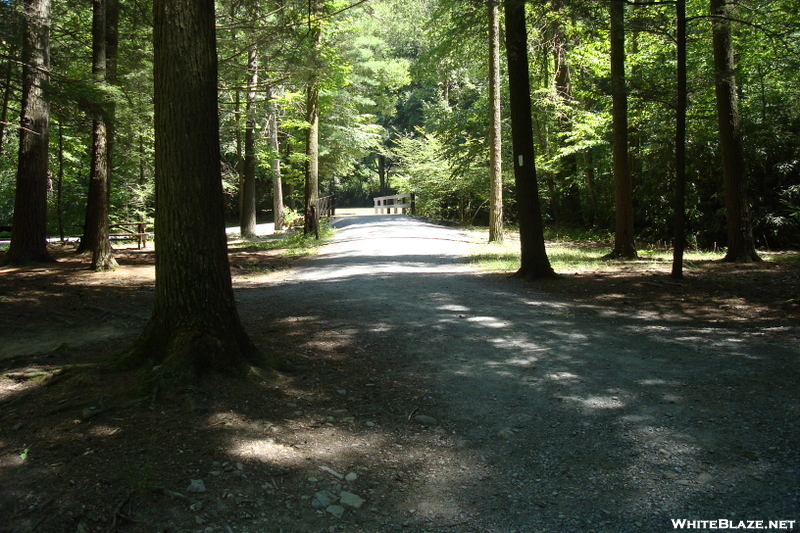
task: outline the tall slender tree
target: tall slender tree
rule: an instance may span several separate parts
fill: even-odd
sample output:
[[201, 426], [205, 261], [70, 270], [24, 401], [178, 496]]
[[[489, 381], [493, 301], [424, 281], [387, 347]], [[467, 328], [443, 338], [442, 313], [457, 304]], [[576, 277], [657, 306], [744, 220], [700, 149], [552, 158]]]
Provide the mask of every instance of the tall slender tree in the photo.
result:
[[[108, 126], [110, 121], [108, 108], [104, 105], [97, 105], [94, 110], [91, 155], [92, 160], [84, 232], [78, 252], [92, 252], [91, 270], [99, 271], [110, 270], [118, 266], [114, 258], [109, 235], [109, 213], [111, 157]], [[93, 65], [94, 82], [101, 86], [106, 84], [107, 62], [107, 0], [94, 0], [92, 29], [93, 47]]]
[[319, 196], [319, 125], [320, 59], [320, 51], [322, 43], [322, 31], [318, 0], [314, 0], [309, 3], [308, 28], [311, 44], [311, 67], [307, 84], [306, 117], [308, 128], [306, 135], [306, 165], [304, 198], [305, 202], [305, 213], [304, 234], [317, 231], [318, 218], [317, 207]]
[[719, 135], [719, 143], [722, 161], [727, 225], [728, 247], [725, 260], [731, 262], [744, 262], [761, 261], [755, 249], [747, 187], [737, 93], [733, 39], [731, 25], [733, 3], [728, 0], [710, 0], [710, 11], [713, 18], [712, 27], [713, 52], [715, 69], [715, 88]]
[[23, 91], [19, 135], [20, 139], [11, 243], [1, 264], [23, 264], [33, 262], [49, 262], [53, 260], [47, 249], [47, 200], [49, 171], [48, 166], [50, 106], [45, 93], [50, 77], [50, 44], [51, 0], [25, 0], [23, 7]]
[[227, 253], [220, 157], [214, 0], [154, 0], [155, 89], [156, 225], [157, 235], [155, 304], [150, 320], [125, 361], [130, 366], [154, 369], [169, 379], [176, 380], [212, 370], [243, 377], [253, 365], [262, 366], [267, 362], [242, 327], [234, 300]]
[[677, 104], [676, 108], [675, 165], [674, 235], [673, 244], [673, 260], [671, 274], [673, 278], [679, 279], [683, 277], [683, 259], [685, 244], [685, 203], [686, 181], [686, 124], [687, 102], [687, 50], [686, 31], [687, 27], [686, 12], [686, 0], [676, 0], [676, 36], [677, 58]]
[[627, 91], [625, 73], [625, 0], [610, 0], [610, 28], [612, 115], [613, 140], [612, 144], [613, 158], [613, 170], [615, 185], [615, 237], [614, 248], [608, 257], [621, 258], [633, 258], [637, 257], [634, 241], [633, 190], [628, 151], [628, 116]]
[[255, 145], [256, 135], [255, 131], [256, 119], [256, 101], [258, 85], [258, 49], [254, 42], [248, 49], [248, 58], [247, 91], [245, 110], [245, 126], [243, 166], [241, 190], [240, 229], [242, 237], [254, 237], [256, 233], [256, 155]]
[[270, 109], [268, 120], [270, 140], [270, 144], [272, 151], [272, 160], [273, 198], [274, 230], [278, 231], [282, 230], [285, 224], [284, 215], [283, 187], [281, 172], [280, 145], [278, 126], [278, 105], [274, 100], [272, 94], [272, 89], [268, 85], [267, 92], [267, 99]]
[[527, 32], [524, 0], [505, 0], [505, 33], [508, 68], [514, 171], [520, 227], [521, 255], [521, 264], [516, 275], [529, 279], [556, 277], [546, 253], [535, 163], [529, 77]]
[[503, 238], [503, 190], [502, 167], [502, 117], [500, 84], [501, 80], [500, 71], [500, 13], [498, 0], [487, 0], [489, 20], [489, 86], [490, 116], [489, 155], [490, 179], [489, 242], [501, 242]]

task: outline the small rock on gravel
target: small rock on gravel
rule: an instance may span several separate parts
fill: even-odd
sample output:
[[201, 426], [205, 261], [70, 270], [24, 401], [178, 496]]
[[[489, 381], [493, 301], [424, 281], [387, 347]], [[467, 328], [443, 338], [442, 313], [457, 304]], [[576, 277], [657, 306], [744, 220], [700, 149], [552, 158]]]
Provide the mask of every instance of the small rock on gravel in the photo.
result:
[[204, 484], [203, 480], [199, 480], [191, 479], [188, 488], [187, 486], [187, 491], [193, 493], [201, 493], [206, 492], [206, 488]]
[[713, 476], [707, 473], [701, 473], [697, 478], [697, 483], [704, 484], [709, 482], [713, 480]]
[[312, 501], [312, 507], [319, 509], [324, 509], [328, 507], [337, 502], [338, 497], [334, 494], [329, 491], [325, 490], [316, 493]]
[[357, 509], [362, 507], [365, 501], [365, 500], [355, 494], [345, 491], [340, 492], [340, 498], [339, 502], [343, 505], [346, 505]]
[[343, 479], [344, 477], [343, 475], [327, 466], [320, 466], [320, 469], [328, 473], [329, 473], [338, 479]]
[[435, 418], [425, 415], [416, 415], [413, 420], [425, 426], [431, 425], [435, 425], [439, 422]]
[[346, 510], [342, 507], [338, 505], [329, 505], [325, 510], [329, 513], [338, 518], [342, 517], [345, 511]]

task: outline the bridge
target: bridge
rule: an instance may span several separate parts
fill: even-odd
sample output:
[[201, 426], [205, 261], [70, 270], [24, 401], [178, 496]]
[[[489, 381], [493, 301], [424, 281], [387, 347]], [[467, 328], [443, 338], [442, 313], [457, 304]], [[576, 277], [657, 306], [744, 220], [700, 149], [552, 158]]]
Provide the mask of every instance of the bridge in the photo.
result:
[[416, 208], [415, 193], [406, 193], [397, 195], [378, 197], [374, 197], [374, 204], [375, 214], [392, 214], [392, 209], [397, 214], [408, 214], [415, 215]]

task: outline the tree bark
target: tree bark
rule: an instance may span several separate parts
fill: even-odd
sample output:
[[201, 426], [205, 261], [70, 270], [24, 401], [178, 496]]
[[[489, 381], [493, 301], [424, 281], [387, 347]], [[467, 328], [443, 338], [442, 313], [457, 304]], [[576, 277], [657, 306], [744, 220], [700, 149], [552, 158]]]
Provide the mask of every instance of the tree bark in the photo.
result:
[[509, 84], [514, 170], [520, 228], [521, 254], [521, 265], [516, 275], [529, 279], [555, 276], [546, 253], [535, 163], [531, 113], [527, 34], [524, 0], [505, 0], [505, 31]]
[[257, 49], [255, 45], [251, 45], [248, 54], [248, 90], [246, 100], [245, 112], [244, 165], [241, 191], [240, 232], [243, 237], [256, 237], [256, 160], [255, 147], [256, 99], [258, 79], [258, 60]]
[[503, 222], [502, 136], [502, 117], [500, 83], [500, 16], [498, 0], [488, 0], [489, 28], [489, 63], [490, 121], [489, 144], [490, 178], [489, 235], [489, 242], [502, 242], [504, 237]]
[[133, 349], [124, 360], [128, 366], [151, 369], [171, 380], [182, 380], [210, 371], [244, 377], [253, 366], [263, 366], [267, 360], [254, 345], [241, 325], [232, 288], [225, 230], [223, 189], [221, 180], [214, 0], [155, 0], [154, 34], [156, 225], [157, 236], [155, 303], [152, 316]]
[[610, 16], [611, 28], [610, 35], [611, 57], [612, 120], [613, 124], [613, 171], [615, 183], [615, 241], [614, 248], [608, 257], [619, 258], [637, 258], [634, 240], [633, 205], [633, 194], [628, 152], [628, 128], [627, 95], [625, 76], [625, 25], [624, 20], [625, 0], [610, 0]]
[[318, 218], [317, 207], [319, 196], [319, 80], [318, 69], [320, 68], [318, 56], [321, 44], [321, 29], [319, 21], [314, 20], [310, 29], [312, 40], [312, 68], [309, 78], [307, 90], [307, 100], [306, 119], [309, 125], [306, 137], [306, 169], [304, 198], [305, 202], [305, 211], [304, 234], [315, 233], [318, 228]]
[[274, 229], [278, 231], [282, 230], [285, 224], [284, 215], [283, 189], [282, 184], [279, 134], [278, 127], [278, 109], [277, 104], [272, 99], [271, 92], [268, 92], [267, 98], [270, 103], [269, 125], [271, 146], [273, 154], [272, 161]]
[[64, 165], [65, 161], [64, 152], [64, 143], [63, 124], [59, 121], [58, 128], [58, 167], [56, 181], [56, 200], [57, 220], [59, 236], [62, 243], [65, 241], [65, 232], [63, 216], [63, 191]]
[[712, 41], [716, 80], [715, 89], [726, 208], [728, 243], [728, 249], [724, 261], [735, 262], [752, 262], [761, 260], [756, 251], [747, 192], [747, 181], [744, 169], [744, 161], [736, 87], [734, 53], [730, 17], [731, 5], [728, 0], [711, 0], [710, 5], [711, 14], [714, 19], [712, 25], [713, 32]]
[[[297, 203], [295, 199], [295, 186], [291, 180], [287, 180], [286, 184], [286, 199], [288, 207], [293, 210], [297, 210]], [[293, 153], [293, 148], [292, 143], [288, 138], [286, 143], [285, 141], [285, 157], [284, 155], [286, 161], [291, 161], [291, 157]]]
[[[118, 266], [113, 256], [113, 250], [110, 243], [108, 221], [110, 192], [109, 188], [110, 172], [110, 158], [108, 129], [109, 113], [105, 103], [96, 103], [97, 107], [94, 111], [90, 177], [85, 220], [83, 235], [77, 253], [92, 252], [92, 260], [89, 268], [96, 271], [112, 270]], [[95, 83], [102, 86], [106, 83], [107, 66], [106, 15], [107, 5], [106, 0], [94, 0], [92, 29], [93, 47], [93, 64], [92, 69]]]
[[93, 250], [90, 270], [105, 271], [115, 269], [118, 265], [113, 255], [109, 234], [109, 206], [108, 201], [110, 194], [108, 185], [110, 176], [108, 134], [105, 120], [101, 118], [93, 122], [93, 134], [91, 183], [95, 183], [94, 197], [90, 196], [91, 205], [86, 208], [93, 211], [93, 225], [91, 229], [87, 226], [85, 233], [92, 232], [95, 236], [96, 242]]
[[387, 157], [383, 154], [378, 154], [377, 158], [379, 181], [379, 192], [380, 196], [384, 196], [388, 194], [387, 166]]
[[676, 170], [674, 212], [674, 232], [673, 257], [671, 277], [678, 279], [683, 278], [683, 258], [685, 246], [685, 201], [686, 179], [686, 134], [687, 92], [686, 19], [686, 0], [677, 0], [676, 5], [677, 83], [676, 130]]
[[11, 243], [1, 264], [24, 264], [34, 262], [49, 262], [54, 261], [47, 250], [47, 207], [49, 131], [50, 105], [45, 96], [46, 87], [49, 82], [51, 0], [25, 0], [23, 8], [24, 33], [23, 46], [23, 87], [20, 136], [14, 212]]

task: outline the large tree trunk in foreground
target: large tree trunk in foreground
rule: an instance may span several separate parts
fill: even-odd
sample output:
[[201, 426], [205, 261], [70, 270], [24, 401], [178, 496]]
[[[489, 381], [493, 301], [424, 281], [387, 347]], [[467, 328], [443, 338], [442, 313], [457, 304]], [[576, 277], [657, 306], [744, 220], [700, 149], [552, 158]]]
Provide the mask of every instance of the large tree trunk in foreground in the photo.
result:
[[47, 250], [47, 202], [48, 180], [49, 122], [50, 107], [44, 93], [49, 80], [50, 56], [50, 30], [51, 0], [26, 0], [24, 4], [23, 87], [19, 152], [11, 243], [1, 264], [21, 264], [53, 261]]
[[611, 79], [613, 138], [613, 171], [615, 183], [615, 207], [616, 211], [615, 238], [614, 250], [607, 257], [620, 258], [636, 258], [637, 254], [634, 242], [633, 201], [633, 190], [628, 149], [628, 128], [627, 95], [625, 76], [625, 29], [624, 20], [625, 0], [610, 0], [610, 11]]
[[732, 262], [742, 262], [761, 261], [755, 249], [747, 191], [747, 183], [744, 167], [744, 161], [736, 87], [734, 53], [731, 27], [729, 19], [731, 6], [728, 0], [711, 0], [711, 15], [716, 17], [713, 22], [713, 51], [716, 79], [715, 88], [724, 184], [727, 222], [728, 248], [725, 260]]
[[488, 0], [489, 28], [489, 55], [490, 123], [489, 147], [490, 173], [489, 242], [503, 242], [503, 191], [502, 168], [502, 117], [500, 84], [501, 80], [500, 71], [500, 30], [499, 21], [500, 17], [498, 0]]
[[156, 367], [172, 381], [210, 371], [244, 376], [252, 366], [264, 365], [265, 359], [243, 329], [236, 309], [227, 253], [220, 162], [217, 92], [217, 58], [215, 46], [214, 0], [156, 0], [154, 8], [155, 83], [156, 223], [157, 235], [155, 305], [151, 319], [126, 360], [129, 366]]
[[529, 71], [527, 49], [527, 34], [524, 0], [505, 0], [505, 23], [510, 99], [514, 170], [519, 215], [521, 250], [521, 266], [516, 275], [531, 279], [555, 276], [546, 253], [535, 163], [531, 114]]

